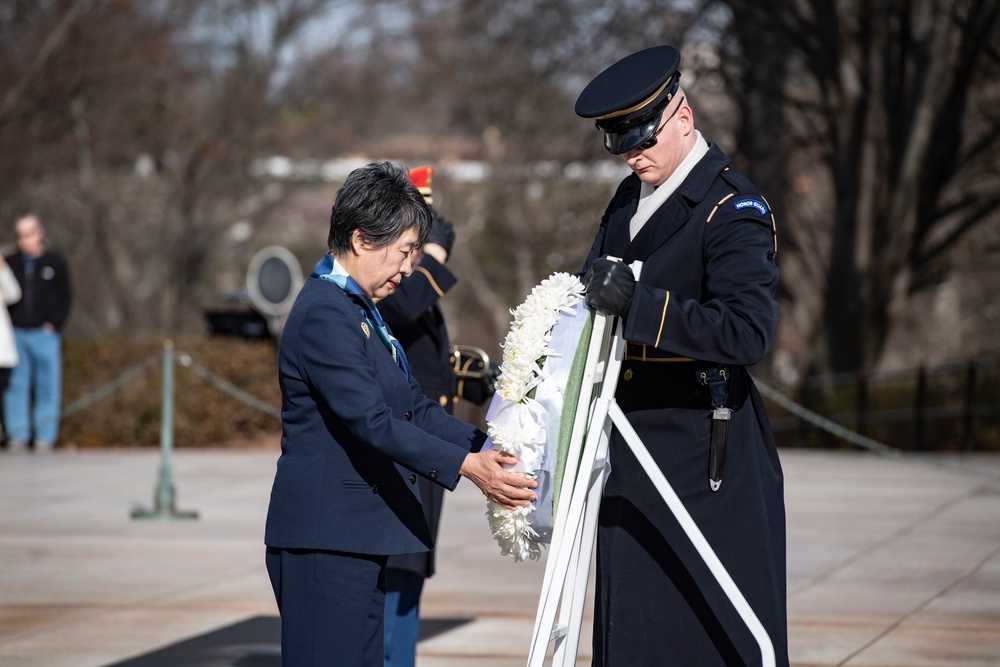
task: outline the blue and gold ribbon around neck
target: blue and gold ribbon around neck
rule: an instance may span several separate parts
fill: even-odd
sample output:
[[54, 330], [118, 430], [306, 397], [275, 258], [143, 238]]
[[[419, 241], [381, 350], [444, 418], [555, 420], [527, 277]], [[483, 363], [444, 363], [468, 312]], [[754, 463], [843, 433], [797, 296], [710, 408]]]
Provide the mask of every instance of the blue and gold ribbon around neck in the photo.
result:
[[348, 295], [359, 307], [368, 324], [374, 329], [407, 378], [409, 378], [409, 369], [407, 359], [400, 343], [391, 333], [373, 302], [357, 283], [335, 259], [332, 255], [326, 253], [314, 269], [311, 276], [334, 283]]

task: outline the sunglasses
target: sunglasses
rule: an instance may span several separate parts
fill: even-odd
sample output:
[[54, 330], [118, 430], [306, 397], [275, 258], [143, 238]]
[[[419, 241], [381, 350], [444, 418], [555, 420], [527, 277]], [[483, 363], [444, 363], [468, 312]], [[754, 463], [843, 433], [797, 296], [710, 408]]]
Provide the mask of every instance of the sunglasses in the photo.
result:
[[645, 123], [631, 127], [622, 132], [611, 132], [604, 130], [604, 145], [608, 152], [616, 155], [625, 153], [637, 148], [641, 150], [647, 150], [657, 144], [659, 134], [684, 104], [686, 97], [682, 96], [680, 102], [666, 120], [661, 123], [662, 112]]

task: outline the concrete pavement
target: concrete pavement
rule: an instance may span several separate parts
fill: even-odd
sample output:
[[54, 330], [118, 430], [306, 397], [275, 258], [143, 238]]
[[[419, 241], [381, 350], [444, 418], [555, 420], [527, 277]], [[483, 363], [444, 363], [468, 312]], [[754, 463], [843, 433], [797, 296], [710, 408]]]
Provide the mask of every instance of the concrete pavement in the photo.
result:
[[[277, 615], [263, 564], [262, 527], [278, 448], [269, 451], [181, 450], [172, 456], [177, 509], [198, 511], [197, 520], [136, 520], [130, 510], [151, 506], [160, 462], [158, 450], [58, 451], [50, 455], [0, 453], [0, 665], [15, 667], [103, 667], [255, 618]], [[800, 667], [907, 667], [1000, 665], [1000, 456], [927, 460], [958, 465], [975, 474], [960, 474], [943, 467], [854, 453], [783, 450], [788, 521], [789, 634], [792, 663]], [[516, 564], [501, 556], [486, 524], [484, 499], [470, 483], [446, 498], [437, 575], [426, 584], [423, 617], [469, 621], [420, 643], [419, 667], [513, 667], [525, 664], [545, 562]], [[231, 648], [205, 665], [277, 665], [273, 638]], [[587, 607], [579, 665], [589, 665], [590, 611]]]

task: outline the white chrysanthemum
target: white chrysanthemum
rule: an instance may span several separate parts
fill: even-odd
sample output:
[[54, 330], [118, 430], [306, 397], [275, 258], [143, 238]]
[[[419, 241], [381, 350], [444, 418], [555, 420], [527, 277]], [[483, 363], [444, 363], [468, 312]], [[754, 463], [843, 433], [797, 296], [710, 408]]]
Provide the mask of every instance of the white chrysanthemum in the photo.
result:
[[521, 507], [511, 510], [488, 500], [487, 516], [489, 520], [492, 534], [500, 547], [502, 555], [511, 557], [516, 562], [527, 560], [539, 560], [541, 553], [541, 548], [538, 542], [534, 541], [537, 535], [528, 522], [528, 515], [533, 508], [527, 507]]
[[[583, 296], [584, 288], [579, 279], [569, 273], [555, 273], [533, 288], [523, 303], [511, 311], [513, 318], [511, 328], [502, 344], [503, 356], [497, 386], [497, 394], [503, 402], [499, 411], [504, 411], [505, 404], [527, 404], [529, 394], [543, 379], [542, 362], [553, 353], [549, 348], [552, 330], [561, 315]], [[527, 559], [536, 560], [540, 557], [541, 549], [537, 533], [531, 528], [528, 518], [534, 507], [507, 509], [488, 500], [488, 516], [492, 532], [501, 548], [501, 552], [519, 562]], [[544, 437], [538, 437], [536, 428], [522, 422], [513, 425], [509, 422], [502, 424], [490, 422], [488, 433], [497, 449], [517, 455], [520, 460], [541, 460], [543, 456]], [[507, 420], [513, 412], [523, 419], [530, 419], [530, 410], [508, 411]]]
[[519, 430], [509, 428], [492, 423], [488, 425], [487, 434], [499, 448], [502, 451], [519, 457], [523, 447], [530, 442], [522, 437]]

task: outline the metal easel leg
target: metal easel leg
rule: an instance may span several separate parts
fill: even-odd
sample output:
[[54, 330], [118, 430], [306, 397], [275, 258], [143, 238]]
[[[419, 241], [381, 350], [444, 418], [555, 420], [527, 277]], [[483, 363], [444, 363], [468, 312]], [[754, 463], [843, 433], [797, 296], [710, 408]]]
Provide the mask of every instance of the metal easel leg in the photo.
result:
[[556, 521], [527, 663], [528, 667], [543, 667], [549, 644], [554, 644], [552, 666], [575, 667], [601, 499], [611, 427], [608, 411], [615, 392], [624, 349], [621, 321], [597, 313], [588, 350], [588, 362], [582, 385], [568, 461], [580, 461], [572, 472], [568, 462], [564, 488], [572, 481], [569, 506], [559, 510], [560, 519]]
[[[576, 663], [579, 647], [589, 577], [596, 539], [600, 506], [604, 483], [605, 465], [610, 433], [610, 420], [604, 419], [605, 427], [600, 432], [597, 452], [598, 460], [592, 472], [585, 507], [585, 511], [582, 529], [574, 549], [573, 586], [568, 600], [565, 594], [560, 609], [560, 623], [567, 628], [567, 634], [564, 640], [555, 644], [552, 664], [573, 667]], [[605, 413], [607, 408], [602, 409]]]
[[[608, 400], [598, 399], [591, 422], [591, 428], [585, 444], [569, 505], [565, 512], [562, 531], [556, 531], [559, 535], [558, 542], [550, 552], [542, 595], [536, 618], [531, 649], [528, 658], [527, 667], [543, 667], [549, 643], [554, 641], [558, 644], [553, 654], [561, 653], [563, 665], [568, 658], [575, 665], [575, 649], [571, 656], [560, 650], [568, 637], [575, 635], [573, 646], [578, 645], [581, 621], [593, 542], [596, 532], [589, 538], [590, 550], [586, 551], [587, 576], [581, 580], [567, 580], [568, 572], [579, 570], [582, 566], [573, 567], [574, 555], [578, 563], [583, 555], [581, 549], [585, 527], [595, 529], [600, 497], [603, 487], [603, 474], [607, 451], [607, 440], [604, 436], [604, 425], [608, 424]], [[566, 591], [577, 590], [573, 598], [580, 600], [578, 618], [566, 618], [566, 624], [555, 624], [561, 601], [563, 607], [574, 608]], [[561, 585], [555, 587], [560, 576]], [[560, 664], [554, 660], [553, 666]]]
[[763, 667], [774, 667], [776, 663], [773, 645], [767, 632], [702, 533], [632, 427], [626, 416], [616, 402], [612, 402], [608, 408], [610, 418], [640, 463], [690, 540], [757, 641], [761, 654]]

